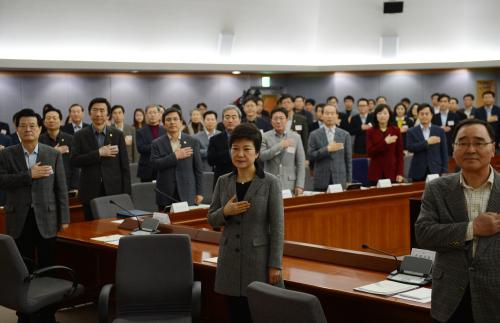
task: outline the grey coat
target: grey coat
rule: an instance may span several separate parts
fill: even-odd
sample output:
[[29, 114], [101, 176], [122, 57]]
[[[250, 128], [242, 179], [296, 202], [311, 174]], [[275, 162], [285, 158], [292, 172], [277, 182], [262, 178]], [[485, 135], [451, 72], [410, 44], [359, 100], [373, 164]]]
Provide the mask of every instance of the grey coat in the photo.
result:
[[[464, 193], [459, 181], [460, 173], [439, 178], [427, 184], [424, 192], [420, 214], [415, 225], [417, 243], [423, 248], [437, 251], [433, 272], [432, 300], [431, 311], [432, 317], [440, 321], [447, 321], [460, 303], [467, 285], [470, 285], [472, 309], [475, 322], [500, 322], [500, 234], [479, 238], [474, 258], [472, 258], [472, 242], [465, 241], [467, 226], [469, 221]], [[488, 212], [500, 212], [500, 175], [495, 172], [493, 186], [487, 208]]]
[[293, 191], [295, 187], [299, 187], [304, 188], [305, 172], [305, 154], [301, 138], [298, 134], [292, 131], [287, 132], [287, 139], [290, 139], [294, 141], [293, 147], [294, 151], [293, 153], [287, 149], [283, 149], [280, 143], [282, 138], [277, 137], [274, 130], [271, 130], [263, 134], [260, 158], [264, 163], [264, 170], [278, 177], [281, 183], [282, 190], [287, 189]]
[[61, 224], [66, 224], [70, 222], [67, 189], [62, 154], [55, 149], [46, 145], [39, 143], [37, 162], [45, 166], [52, 165], [53, 174], [47, 177], [33, 180], [27, 167], [23, 149], [20, 144], [5, 148], [0, 154], [0, 190], [6, 191], [7, 198], [5, 208], [7, 233], [16, 239], [20, 236], [29, 211], [32, 205], [39, 232], [43, 238], [51, 238], [56, 236]]
[[[215, 228], [225, 227], [220, 241], [215, 286], [215, 291], [224, 295], [237, 296], [246, 296], [246, 289], [249, 284], [254, 281], [268, 282], [268, 267], [282, 268], [282, 263], [284, 232], [284, 213], [281, 190], [279, 181], [275, 176], [268, 173], [263, 173], [263, 177], [255, 176], [247, 191], [244, 200], [249, 201], [252, 206], [242, 215], [224, 217], [223, 209], [226, 204], [236, 193], [236, 174], [233, 172], [220, 177], [215, 187], [213, 199], [208, 215], [208, 222]], [[283, 286], [282, 282], [278, 285]]]
[[346, 131], [338, 127], [335, 128], [334, 142], [344, 143], [344, 149], [333, 152], [328, 152], [327, 148], [328, 142], [325, 127], [314, 130], [309, 137], [308, 151], [309, 160], [315, 162], [314, 171], [314, 189], [326, 190], [329, 184], [341, 184], [344, 190], [347, 182], [352, 182], [352, 147], [350, 134]]
[[[208, 149], [209, 143], [209, 139], [207, 134], [205, 131], [201, 131], [194, 135], [194, 136], [200, 143], [200, 153], [203, 165], [203, 170], [207, 172], [209, 172], [213, 171], [213, 167], [209, 165], [207, 158]], [[214, 130], [214, 135], [215, 135], [221, 132], [218, 130]]]

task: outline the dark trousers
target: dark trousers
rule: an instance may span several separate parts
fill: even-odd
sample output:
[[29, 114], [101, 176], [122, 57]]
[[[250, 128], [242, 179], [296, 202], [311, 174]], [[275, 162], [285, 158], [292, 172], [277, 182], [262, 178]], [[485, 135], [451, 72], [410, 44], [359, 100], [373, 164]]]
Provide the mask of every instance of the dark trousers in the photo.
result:
[[[470, 287], [468, 286], [460, 303], [458, 307], [446, 323], [474, 323], [471, 301]], [[440, 321], [434, 320], [435, 323]]]
[[47, 239], [42, 237], [38, 229], [33, 209], [30, 209], [21, 234], [15, 241], [18, 248], [22, 256], [33, 260], [38, 268], [42, 268], [54, 265], [55, 263], [55, 249], [56, 237]]
[[[97, 218], [94, 215], [90, 206], [90, 201], [89, 201], [87, 202], [82, 203], [84, 212], [84, 217], [86, 221], [91, 221]], [[105, 191], [104, 184], [101, 182], [100, 190], [97, 195], [96, 197], [106, 196]]]
[[226, 299], [229, 311], [230, 321], [232, 323], [252, 323], [252, 320], [247, 297], [226, 296]]

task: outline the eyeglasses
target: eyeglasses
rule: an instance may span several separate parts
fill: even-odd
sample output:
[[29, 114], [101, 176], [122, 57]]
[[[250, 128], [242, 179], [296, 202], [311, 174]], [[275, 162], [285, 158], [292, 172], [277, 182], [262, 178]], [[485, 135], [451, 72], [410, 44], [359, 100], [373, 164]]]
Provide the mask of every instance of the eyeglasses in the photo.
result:
[[495, 142], [471, 142], [473, 143], [465, 142], [456, 142], [452, 144], [457, 148], [455, 149], [466, 149], [472, 146], [473, 148], [478, 149], [485, 149], [489, 144], [493, 144]]

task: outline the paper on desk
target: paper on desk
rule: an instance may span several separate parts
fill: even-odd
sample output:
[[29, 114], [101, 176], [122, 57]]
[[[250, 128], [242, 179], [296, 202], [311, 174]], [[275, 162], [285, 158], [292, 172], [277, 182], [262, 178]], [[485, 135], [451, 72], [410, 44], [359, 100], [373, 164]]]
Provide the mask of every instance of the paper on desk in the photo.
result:
[[208, 258], [202, 259], [202, 261], [207, 262], [213, 263], [217, 264], [217, 261], [218, 257], [210, 257], [212, 258]]
[[124, 219], [119, 219], [121, 220], [115, 220], [111, 221], [112, 223], [121, 224], [123, 223]]
[[195, 205], [189, 206], [189, 210], [198, 209], [207, 209], [211, 206], [208, 204], [198, 204], [200, 205]]
[[116, 240], [107, 242], [106, 243], [114, 245], [119, 245], [119, 240]]
[[355, 288], [354, 290], [378, 295], [389, 296], [404, 292], [418, 288], [418, 286], [406, 284], [401, 283], [387, 280], [383, 280], [383, 281]]
[[395, 295], [395, 297], [407, 300], [409, 300], [422, 303], [427, 303], [431, 301], [431, 294], [432, 290], [429, 288], [419, 288], [417, 289], [401, 293], [397, 295]]
[[109, 243], [113, 241], [117, 241], [122, 237], [125, 235], [115, 234], [113, 235], [111, 235], [99, 237], [90, 238], [93, 240], [99, 241], [102, 242]]

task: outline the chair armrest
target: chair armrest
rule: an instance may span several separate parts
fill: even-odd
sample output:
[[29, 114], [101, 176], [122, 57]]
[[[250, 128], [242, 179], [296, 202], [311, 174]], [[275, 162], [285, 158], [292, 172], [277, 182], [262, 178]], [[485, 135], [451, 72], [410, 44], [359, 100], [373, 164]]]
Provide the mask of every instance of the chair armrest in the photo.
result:
[[193, 282], [192, 291], [192, 301], [191, 299], [192, 305], [192, 322], [200, 322], [201, 306], [201, 282], [199, 281], [195, 281]]
[[108, 321], [109, 309], [109, 300], [111, 291], [115, 285], [111, 284], [107, 284], [102, 287], [99, 297], [98, 302], [98, 309], [99, 323], [107, 323]]
[[64, 266], [57, 265], [55, 266], [51, 266], [39, 269], [40, 270], [35, 270], [27, 279], [27, 281], [30, 281], [47, 273], [52, 271], [61, 270], [66, 272], [70, 275], [72, 282], [72, 287], [70, 291], [64, 296], [69, 297], [71, 297], [75, 292], [78, 286], [78, 280], [76, 274], [74, 270], [68, 267]]

